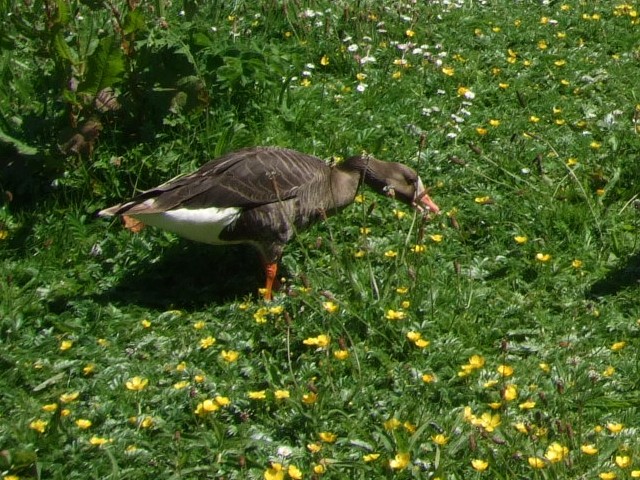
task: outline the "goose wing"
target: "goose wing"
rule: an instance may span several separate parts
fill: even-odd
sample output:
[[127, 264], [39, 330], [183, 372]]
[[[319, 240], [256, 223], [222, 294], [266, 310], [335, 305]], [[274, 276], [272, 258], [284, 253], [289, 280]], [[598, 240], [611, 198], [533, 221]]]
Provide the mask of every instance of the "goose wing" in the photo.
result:
[[180, 208], [195, 209], [213, 207], [236, 207], [247, 209], [296, 197], [301, 189], [321, 181], [329, 175], [330, 167], [318, 158], [295, 151], [281, 148], [257, 147], [232, 152], [209, 162], [193, 173], [176, 178], [142, 193], [130, 201], [105, 210], [103, 214], [125, 214], [158, 213]]

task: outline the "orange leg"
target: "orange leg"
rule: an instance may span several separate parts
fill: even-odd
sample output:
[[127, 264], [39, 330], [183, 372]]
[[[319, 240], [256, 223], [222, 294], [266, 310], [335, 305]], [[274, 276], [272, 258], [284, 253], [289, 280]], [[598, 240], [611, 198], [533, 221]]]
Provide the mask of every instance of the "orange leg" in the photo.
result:
[[265, 263], [264, 268], [265, 269], [266, 281], [264, 291], [264, 298], [267, 302], [272, 300], [272, 291], [277, 272], [278, 267], [277, 263]]

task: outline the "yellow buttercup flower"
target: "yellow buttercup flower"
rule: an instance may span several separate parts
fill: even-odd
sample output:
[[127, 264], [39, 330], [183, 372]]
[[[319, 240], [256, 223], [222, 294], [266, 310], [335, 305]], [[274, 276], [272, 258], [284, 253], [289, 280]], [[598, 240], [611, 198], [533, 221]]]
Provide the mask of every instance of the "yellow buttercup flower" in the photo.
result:
[[479, 196], [481, 197], [477, 197], [474, 199], [475, 203], [479, 204], [480, 205], [486, 205], [492, 203], [492, 200], [490, 196]]
[[220, 409], [220, 407], [215, 400], [207, 399], [202, 402], [198, 403], [195, 411], [194, 412], [196, 415], [203, 416], [214, 412]]
[[436, 434], [431, 437], [432, 441], [436, 444], [440, 446], [445, 446], [448, 442], [449, 438], [447, 437], [443, 434]]
[[264, 472], [264, 480], [283, 480], [284, 478], [285, 472], [283, 468], [282, 464], [273, 462], [269, 468]]
[[384, 317], [388, 320], [400, 320], [404, 319], [406, 315], [405, 312], [401, 311], [397, 311], [392, 309], [388, 309]]
[[111, 442], [112, 440], [107, 438], [95, 436], [94, 436], [89, 439], [89, 443], [94, 446], [102, 446], [106, 444]]
[[288, 477], [294, 480], [300, 480], [304, 477], [300, 469], [294, 465], [289, 465], [287, 471]]
[[262, 400], [266, 399], [266, 390], [263, 390], [259, 391], [251, 391], [247, 393], [248, 398], [255, 400]]
[[206, 337], [201, 339], [199, 343], [201, 349], [207, 349], [209, 348], [216, 343], [216, 339], [212, 336], [208, 336]]
[[592, 444], [585, 444], [580, 447], [582, 453], [589, 455], [594, 455], [598, 453], [598, 449]]
[[397, 429], [401, 424], [401, 423], [397, 418], [393, 417], [388, 420], [384, 422], [384, 428], [389, 431], [391, 431]]
[[308, 405], [311, 405], [316, 403], [318, 398], [317, 394], [313, 392], [305, 393], [302, 397], [302, 402]]
[[279, 389], [274, 391], [274, 397], [279, 400], [282, 400], [290, 398], [290, 394], [289, 390], [281, 389]]
[[367, 463], [377, 460], [380, 456], [380, 454], [378, 453], [371, 453], [363, 456], [363, 461]]
[[139, 376], [135, 376], [128, 380], [125, 384], [127, 389], [133, 391], [141, 391], [147, 387], [149, 380], [145, 378]]
[[441, 72], [448, 76], [452, 76], [456, 73], [455, 72], [454, 68], [445, 66], [446, 67], [442, 67]]
[[620, 433], [623, 429], [624, 428], [623, 424], [615, 422], [609, 422], [611, 423], [607, 423], [606, 427], [611, 433], [616, 434]]
[[469, 365], [473, 367], [471, 368], [478, 369], [483, 367], [485, 363], [485, 358], [480, 355], [475, 354], [477, 355], [472, 355], [469, 359]]
[[410, 453], [397, 453], [394, 458], [389, 461], [389, 467], [394, 470], [401, 470], [407, 467], [410, 461]]
[[339, 307], [338, 305], [331, 301], [326, 301], [328, 302], [323, 302], [322, 307], [323, 305], [323, 309], [329, 313], [334, 313], [338, 311]]
[[303, 339], [303, 344], [310, 346], [316, 346], [320, 348], [326, 348], [330, 343], [330, 338], [327, 334], [322, 334], [315, 337], [310, 337], [304, 340]]
[[488, 412], [483, 413], [480, 417], [477, 417], [471, 413], [470, 408], [468, 411], [465, 407], [465, 419], [469, 421], [472, 425], [483, 428], [487, 432], [492, 433], [501, 423], [501, 418], [499, 414], [492, 414]]
[[238, 360], [239, 356], [239, 352], [231, 350], [227, 351], [228, 350], [222, 350], [220, 354], [221, 357], [225, 362], [232, 363]]
[[322, 449], [322, 445], [318, 443], [309, 443], [311, 444], [307, 444], [307, 449], [312, 453], [317, 453]]
[[332, 443], [336, 441], [337, 439], [337, 435], [331, 432], [328, 432], [324, 431], [326, 432], [321, 432], [319, 433], [319, 437], [322, 442], [328, 443]]
[[527, 400], [519, 405], [519, 408], [523, 410], [533, 409], [535, 407], [536, 403], [536, 402], [531, 400]]
[[50, 404], [46, 404], [41, 407], [42, 410], [46, 412], [55, 412], [58, 408], [58, 404], [56, 403], [52, 403]]
[[29, 428], [30, 428], [40, 433], [44, 433], [49, 422], [41, 419], [38, 419], [31, 422], [30, 421]]
[[488, 468], [489, 464], [487, 461], [480, 459], [473, 459], [471, 462], [473, 469], [480, 472], [484, 471]]
[[406, 335], [407, 339], [408, 339], [413, 342], [417, 341], [418, 340], [422, 337], [421, 333], [414, 331], [408, 331]]
[[140, 421], [139, 425], [141, 429], [142, 428], [144, 429], [152, 427], [154, 425], [154, 421], [152, 417], [148, 416], [146, 416]]
[[545, 467], [546, 465], [545, 460], [539, 457], [528, 457], [528, 462], [531, 468], [536, 469], [541, 469]]
[[255, 321], [259, 324], [263, 324], [267, 322], [267, 316], [269, 312], [269, 310], [265, 307], [260, 307], [253, 315]]
[[525, 423], [519, 422], [513, 425], [516, 430], [520, 433], [527, 434], [529, 433], [529, 431]]
[[627, 468], [631, 465], [632, 461], [631, 462], [631, 457], [627, 455], [617, 455], [614, 460], [617, 466], [621, 468]]
[[65, 393], [60, 396], [59, 399], [61, 403], [70, 403], [76, 400], [79, 396], [79, 391], [74, 391], [76, 392]]
[[511, 401], [516, 399], [518, 395], [517, 389], [516, 385], [510, 384], [505, 387], [503, 394], [503, 398], [507, 401]]
[[615, 472], [607, 471], [609, 472], [602, 472], [598, 475], [600, 479], [605, 480], [614, 480], [618, 477], [617, 476]]
[[407, 214], [405, 211], [394, 209], [392, 212], [397, 219], [401, 219], [405, 217]]
[[75, 421], [77, 427], [81, 429], [87, 429], [91, 427], [92, 426], [92, 422], [90, 420], [86, 419], [79, 419]]
[[435, 377], [434, 375], [429, 373], [426, 373], [422, 375], [421, 378], [424, 383], [432, 383], [435, 381]]
[[612, 343], [611, 350], [613, 351], [617, 351], [621, 350], [626, 346], [627, 342], [625, 341], [620, 341], [613, 344]]
[[201, 321], [198, 321], [193, 324], [193, 328], [197, 330], [201, 330], [205, 328], [206, 324], [204, 321], [200, 320]]
[[348, 350], [340, 349], [342, 350], [337, 350], [333, 352], [333, 356], [338, 360], [342, 361], [347, 359], [350, 355]]
[[552, 442], [548, 447], [545, 453], [545, 458], [552, 463], [556, 463], [561, 461], [569, 454], [569, 449], [565, 446], [564, 446], [557, 442]]
[[547, 262], [551, 259], [551, 255], [547, 253], [537, 253], [535, 259], [536, 257], [536, 260], [543, 263]]
[[403, 426], [407, 432], [411, 433], [415, 433], [416, 429], [417, 431], [417, 426], [408, 421], [403, 422]]
[[513, 375], [514, 371], [512, 367], [507, 365], [500, 365], [497, 367], [497, 371], [501, 376], [506, 377]]

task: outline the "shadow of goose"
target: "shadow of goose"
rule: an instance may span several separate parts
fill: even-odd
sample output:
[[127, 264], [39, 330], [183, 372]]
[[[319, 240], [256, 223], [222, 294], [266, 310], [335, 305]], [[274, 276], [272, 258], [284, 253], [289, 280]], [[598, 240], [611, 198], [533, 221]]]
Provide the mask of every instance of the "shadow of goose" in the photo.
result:
[[640, 287], [640, 251], [634, 255], [628, 258], [624, 264], [609, 272], [601, 279], [594, 283], [587, 292], [587, 296], [593, 298], [614, 295], [625, 289], [632, 288], [636, 288]]
[[214, 304], [219, 304], [255, 295], [264, 282], [259, 260], [254, 250], [248, 246], [216, 247], [186, 241], [176, 243], [164, 251], [160, 259], [156, 262], [151, 264], [143, 262], [130, 268], [122, 280], [113, 287], [93, 298], [100, 303], [131, 304], [157, 309], [176, 309], [193, 310]]

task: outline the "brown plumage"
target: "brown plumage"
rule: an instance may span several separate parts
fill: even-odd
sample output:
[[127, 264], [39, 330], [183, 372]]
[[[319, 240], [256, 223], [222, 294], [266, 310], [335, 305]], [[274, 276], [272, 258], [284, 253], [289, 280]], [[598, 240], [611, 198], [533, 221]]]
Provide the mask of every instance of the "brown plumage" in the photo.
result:
[[132, 217], [146, 224], [166, 229], [186, 238], [210, 244], [248, 243], [254, 245], [259, 251], [267, 277], [265, 298], [270, 299], [272, 287], [284, 246], [296, 233], [320, 219], [334, 214], [353, 202], [360, 184], [364, 183], [380, 194], [391, 196], [421, 211], [439, 213], [438, 207], [427, 195], [421, 180], [413, 169], [399, 163], [382, 162], [369, 156], [354, 156], [339, 164], [330, 166], [318, 158], [292, 150], [272, 147], [255, 147], [232, 152], [209, 162], [193, 173], [179, 177], [142, 193], [129, 201], [101, 211], [100, 216], [124, 215]]

